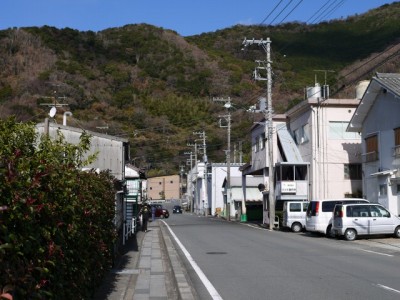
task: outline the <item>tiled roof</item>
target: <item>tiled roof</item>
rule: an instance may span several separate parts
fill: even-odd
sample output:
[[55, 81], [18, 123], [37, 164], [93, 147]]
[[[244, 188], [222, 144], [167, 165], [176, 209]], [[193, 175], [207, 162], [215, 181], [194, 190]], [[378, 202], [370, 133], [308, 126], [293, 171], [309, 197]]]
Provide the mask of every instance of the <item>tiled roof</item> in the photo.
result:
[[400, 74], [396, 73], [377, 73], [375, 78], [381, 85], [385, 87], [389, 90], [394, 94], [398, 96], [400, 96]]

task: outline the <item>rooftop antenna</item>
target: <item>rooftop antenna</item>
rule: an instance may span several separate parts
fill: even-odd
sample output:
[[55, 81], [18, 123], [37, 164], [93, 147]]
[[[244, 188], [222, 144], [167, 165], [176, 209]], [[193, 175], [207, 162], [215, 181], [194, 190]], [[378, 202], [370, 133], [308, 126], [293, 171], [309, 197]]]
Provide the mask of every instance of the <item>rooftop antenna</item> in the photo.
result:
[[[324, 70], [313, 70], [316, 72], [324, 72], [324, 85], [327, 85], [327, 75], [328, 71], [329, 73], [333, 73], [336, 71], [332, 70], [326, 70], [322, 69]], [[315, 73], [315, 83], [317, 83], [317, 76]]]

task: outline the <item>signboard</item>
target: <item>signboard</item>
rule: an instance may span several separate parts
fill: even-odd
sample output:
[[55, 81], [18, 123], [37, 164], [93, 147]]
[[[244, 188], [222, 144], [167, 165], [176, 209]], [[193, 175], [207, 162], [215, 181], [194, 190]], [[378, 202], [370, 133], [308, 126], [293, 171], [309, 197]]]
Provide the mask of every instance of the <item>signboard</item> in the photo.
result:
[[297, 189], [296, 184], [296, 182], [288, 182], [282, 181], [281, 184], [281, 193], [284, 194], [289, 194], [287, 193], [293, 194], [293, 193], [295, 194]]

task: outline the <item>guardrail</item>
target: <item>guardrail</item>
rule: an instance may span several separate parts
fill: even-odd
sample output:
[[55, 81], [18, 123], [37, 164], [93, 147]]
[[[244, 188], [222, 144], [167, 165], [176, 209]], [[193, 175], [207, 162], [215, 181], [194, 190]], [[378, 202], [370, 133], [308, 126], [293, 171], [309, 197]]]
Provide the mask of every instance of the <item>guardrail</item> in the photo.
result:
[[134, 218], [126, 220], [123, 227], [123, 245], [125, 245], [125, 242], [129, 237], [130, 236], [135, 233], [137, 222], [135, 216]]

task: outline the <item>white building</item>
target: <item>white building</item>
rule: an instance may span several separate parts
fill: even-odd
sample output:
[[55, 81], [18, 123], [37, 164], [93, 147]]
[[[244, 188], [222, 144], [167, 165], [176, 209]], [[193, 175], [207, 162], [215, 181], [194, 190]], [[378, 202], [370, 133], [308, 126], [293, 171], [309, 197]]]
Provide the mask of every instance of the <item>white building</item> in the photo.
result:
[[309, 199], [337, 198], [362, 196], [361, 149], [361, 136], [357, 133], [345, 131], [359, 102], [359, 99], [324, 99], [313, 93], [311, 97], [295, 106], [286, 113], [287, 123], [287, 127], [289, 131], [294, 139], [303, 161], [310, 163], [310, 189]]
[[[284, 201], [291, 201], [295, 200], [308, 201], [315, 198], [337, 198], [362, 196], [361, 151], [361, 139], [359, 134], [346, 132], [347, 127], [360, 99], [325, 99], [320, 86], [316, 84], [315, 87], [307, 89], [307, 99], [298, 104], [282, 115], [273, 116], [272, 152], [274, 173], [274, 196], [276, 209], [281, 209]], [[252, 156], [251, 163], [242, 168], [244, 176], [251, 175], [264, 175], [264, 186], [263, 223], [269, 224], [268, 200], [269, 194], [269, 150], [266, 141], [268, 127], [263, 123], [259, 123], [252, 127]], [[325, 95], [328, 95], [328, 87], [324, 85]]]
[[[187, 192], [190, 210], [196, 214], [209, 215], [225, 215], [226, 213], [227, 200], [223, 185], [227, 176], [227, 172], [228, 167], [226, 163], [214, 163], [204, 164], [204, 162], [199, 162], [187, 173]], [[241, 176], [241, 171], [238, 169], [244, 164], [236, 163], [231, 163], [229, 169], [231, 177]], [[231, 209], [233, 216], [235, 210]]]
[[365, 92], [362, 96], [361, 101], [354, 114], [347, 129], [348, 131], [356, 134], [360, 133], [362, 138], [363, 178], [363, 189], [365, 197], [372, 202], [380, 203], [393, 213], [399, 216], [400, 212], [400, 119], [400, 74], [389, 74], [377, 73], [367, 85]]

